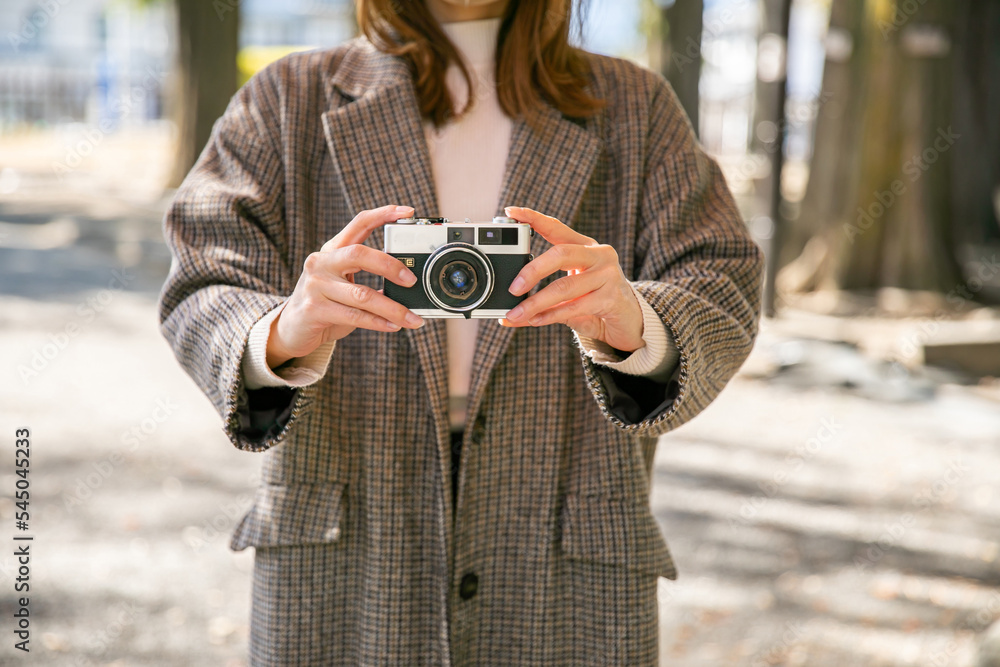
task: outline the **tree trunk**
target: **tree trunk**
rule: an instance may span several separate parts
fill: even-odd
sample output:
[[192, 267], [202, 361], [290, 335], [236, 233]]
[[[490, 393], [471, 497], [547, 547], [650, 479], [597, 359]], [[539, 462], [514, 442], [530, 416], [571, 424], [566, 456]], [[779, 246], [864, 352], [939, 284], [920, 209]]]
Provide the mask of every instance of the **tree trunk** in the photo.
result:
[[864, 97], [856, 87], [865, 75], [866, 62], [863, 53], [862, 29], [864, 14], [864, 0], [833, 0], [826, 46], [826, 58], [814, 142], [813, 158], [810, 168], [810, 178], [800, 214], [794, 225], [789, 225], [780, 260], [782, 267], [801, 254], [809, 240], [823, 234], [830, 220], [843, 221], [851, 210], [858, 186], [856, 175], [860, 158], [860, 130], [864, 113]]
[[703, 0], [677, 0], [668, 7], [663, 7], [663, 0], [655, 0], [659, 10], [659, 36], [661, 48], [659, 53], [660, 71], [671, 84], [691, 122], [696, 136], [699, 132], [699, 106], [700, 100], [699, 89], [701, 70], [701, 49], [703, 22]]
[[960, 221], [963, 229], [962, 240], [973, 246], [1000, 246], [1000, 157], [1000, 86], [995, 85], [1000, 77], [1000, 4], [994, 0], [971, 0], [957, 4], [960, 14], [954, 42], [956, 50], [955, 69], [954, 121], [957, 131], [962, 134], [962, 140], [956, 143], [953, 177], [955, 207], [954, 220]]
[[238, 77], [237, 60], [239, 25], [239, 3], [233, 0], [175, 0], [178, 23], [178, 54], [174, 116], [177, 126], [176, 149], [169, 187], [178, 187], [194, 164], [209, 139], [214, 122], [222, 115], [236, 90]]
[[766, 316], [773, 317], [776, 313], [776, 278], [779, 266], [782, 243], [786, 233], [786, 223], [783, 210], [782, 179], [787, 131], [787, 50], [792, 0], [766, 0], [764, 20], [759, 41], [759, 48], [767, 62], [758, 61], [758, 77], [755, 101], [754, 135], [751, 143], [756, 152], [765, 152], [771, 156], [771, 172], [768, 178], [757, 181], [756, 188], [767, 193], [772, 224], [772, 233], [767, 252], [767, 266], [762, 306]]
[[[927, 0], [924, 4], [898, 5], [890, 0], [834, 0], [832, 19], [842, 38], [854, 44], [844, 63], [829, 63], [824, 79], [825, 102], [821, 105], [812, 175], [802, 210], [805, 224], [811, 215], [821, 229], [801, 258], [787, 268], [781, 286], [793, 290], [829, 289], [870, 290], [887, 287], [944, 292], [954, 289], [961, 280], [953, 234], [951, 181], [954, 138], [952, 127], [953, 54], [952, 43], [956, 5], [948, 0]], [[912, 15], [903, 13], [906, 5], [914, 10]]]
[[[785, 23], [786, 14], [790, 9], [790, 0], [763, 0], [759, 42], [761, 55], [758, 61], [758, 74], [755, 93], [755, 104], [751, 145], [752, 149], [758, 152], [766, 152], [773, 149], [773, 135], [770, 126], [761, 129], [761, 124], [780, 122], [784, 117], [784, 110], [778, 108], [779, 98], [783, 94], [785, 79], [785, 66], [777, 67], [778, 60], [772, 57], [779, 48], [787, 54], [787, 27]], [[760, 63], [761, 59], [767, 59], [767, 67]], [[759, 184], [769, 188], [767, 184]]]

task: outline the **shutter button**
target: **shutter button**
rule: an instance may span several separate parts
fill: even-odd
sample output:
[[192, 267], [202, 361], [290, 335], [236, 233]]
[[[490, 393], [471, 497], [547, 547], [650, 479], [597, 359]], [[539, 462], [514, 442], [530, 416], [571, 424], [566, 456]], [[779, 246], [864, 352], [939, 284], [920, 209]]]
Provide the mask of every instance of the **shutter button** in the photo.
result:
[[464, 600], [469, 600], [477, 594], [478, 588], [478, 576], [474, 573], [467, 573], [461, 580], [459, 590], [460, 597]]

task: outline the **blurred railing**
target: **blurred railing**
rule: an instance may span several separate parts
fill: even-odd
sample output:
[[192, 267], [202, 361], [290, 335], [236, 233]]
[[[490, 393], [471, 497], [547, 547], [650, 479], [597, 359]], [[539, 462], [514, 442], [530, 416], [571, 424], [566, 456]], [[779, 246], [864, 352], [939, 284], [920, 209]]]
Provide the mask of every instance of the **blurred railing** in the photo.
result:
[[95, 83], [93, 74], [89, 68], [54, 68], [47, 66], [19, 64], [0, 66], [0, 128], [24, 124], [51, 124], [70, 121], [84, 121], [87, 117], [87, 108]]
[[133, 66], [129, 72], [113, 71], [87, 66], [37, 64], [20, 62], [16, 64], [0, 64], [0, 131], [23, 126], [49, 126], [72, 122], [84, 122], [94, 124], [109, 122], [116, 126], [121, 122], [138, 123], [161, 118], [165, 79], [164, 74], [150, 65], [142, 69]]

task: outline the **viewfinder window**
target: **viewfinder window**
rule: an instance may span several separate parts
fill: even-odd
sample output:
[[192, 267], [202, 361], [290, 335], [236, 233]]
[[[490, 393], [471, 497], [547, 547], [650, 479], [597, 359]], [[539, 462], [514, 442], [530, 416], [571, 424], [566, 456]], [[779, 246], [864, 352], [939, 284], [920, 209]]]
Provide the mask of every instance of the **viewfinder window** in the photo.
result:
[[479, 245], [502, 245], [502, 231], [503, 230], [485, 227], [479, 229]]

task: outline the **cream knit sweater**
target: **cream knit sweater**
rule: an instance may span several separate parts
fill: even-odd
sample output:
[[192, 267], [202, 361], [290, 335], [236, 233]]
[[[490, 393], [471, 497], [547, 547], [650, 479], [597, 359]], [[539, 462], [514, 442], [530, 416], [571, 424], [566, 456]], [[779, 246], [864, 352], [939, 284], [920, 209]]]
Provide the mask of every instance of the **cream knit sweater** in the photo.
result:
[[[494, 59], [500, 19], [444, 24], [444, 30], [463, 56], [473, 79], [474, 108], [460, 119], [439, 130], [427, 123], [425, 129], [441, 216], [459, 220], [488, 221], [501, 208], [499, 199], [513, 124], [499, 106], [494, 79]], [[624, 373], [665, 381], [677, 366], [678, 352], [668, 330], [654, 311], [637, 292], [632, 290], [643, 312], [645, 346], [622, 360], [605, 343], [576, 336], [582, 347], [594, 361]], [[299, 387], [313, 384], [324, 376], [336, 344], [325, 344], [308, 356], [291, 361], [275, 371], [266, 364], [267, 342], [271, 325], [283, 306], [279, 306], [252, 328], [243, 362], [243, 373], [249, 389], [280, 386]], [[448, 349], [450, 410], [451, 427], [459, 430], [465, 423], [465, 406], [470, 383], [478, 320], [450, 320], [446, 321]], [[448, 74], [448, 85], [459, 108], [464, 106], [468, 92], [459, 69], [453, 65]], [[504, 206], [519, 204], [515, 202], [502, 202]]]

